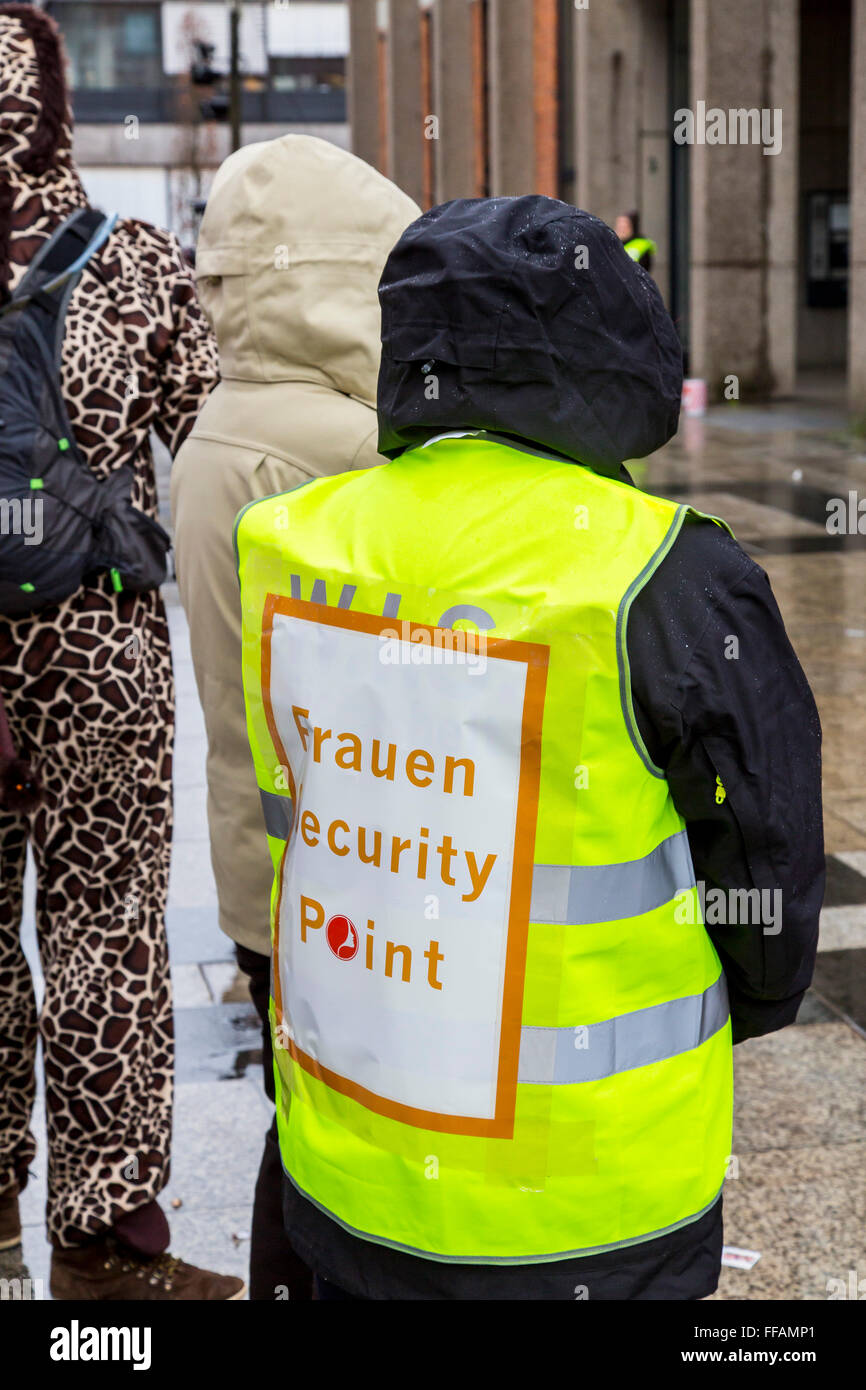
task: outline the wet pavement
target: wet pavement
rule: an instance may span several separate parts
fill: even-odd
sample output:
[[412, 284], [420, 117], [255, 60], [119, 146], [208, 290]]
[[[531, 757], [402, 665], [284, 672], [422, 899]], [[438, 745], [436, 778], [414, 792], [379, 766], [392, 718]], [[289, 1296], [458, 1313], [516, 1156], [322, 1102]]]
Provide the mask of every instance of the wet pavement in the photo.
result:
[[[633, 472], [642, 486], [725, 517], [744, 546], [768, 572], [786, 624], [816, 696], [824, 729], [825, 813], [828, 883], [817, 975], [795, 1026], [737, 1047], [734, 1155], [726, 1188], [725, 1242], [762, 1253], [752, 1270], [724, 1269], [717, 1299], [821, 1299], [866, 1277], [866, 872], [866, 793], [863, 746], [866, 735], [866, 535], [856, 531], [856, 500], [866, 497], [866, 441], [850, 436], [838, 406], [820, 401], [755, 408], [733, 405], [713, 409], [705, 420], [684, 420], [676, 440]], [[205, 735], [192, 672], [185, 620], [172, 583], [167, 588], [178, 692], [175, 837], [168, 920], [177, 1025], [177, 1091], [172, 1180], [165, 1194], [174, 1251], [191, 1261], [247, 1276], [252, 1191], [269, 1111], [262, 1089], [257, 1019], [237, 979], [230, 942], [219, 932], [206, 829]], [[23, 1201], [25, 1265], [48, 1297], [48, 1249], [42, 1229], [46, 1151], [42, 1142]], [[827, 531], [828, 503], [854, 495], [854, 534]], [[37, 972], [30, 880], [24, 936], [28, 955]], [[14, 1273], [14, 1252], [0, 1257], [0, 1275]], [[158, 470], [165, 497], [166, 462]]]
[[[740, 541], [768, 573], [791, 639], [815, 693], [824, 732], [824, 803], [828, 880], [815, 981], [794, 1027], [738, 1046], [735, 1052], [735, 1169], [725, 1192], [725, 1241], [762, 1252], [753, 1270], [724, 1269], [717, 1299], [823, 1299], [866, 1278], [866, 905], [866, 759], [866, 514], [858, 531], [857, 503], [866, 497], [866, 442], [847, 433], [844, 414], [830, 407], [781, 405], [759, 410], [735, 406], [715, 408], [705, 421], [686, 420], [676, 440], [648, 463], [644, 486], [725, 516]], [[845, 503], [841, 535], [827, 521], [841, 513]]]

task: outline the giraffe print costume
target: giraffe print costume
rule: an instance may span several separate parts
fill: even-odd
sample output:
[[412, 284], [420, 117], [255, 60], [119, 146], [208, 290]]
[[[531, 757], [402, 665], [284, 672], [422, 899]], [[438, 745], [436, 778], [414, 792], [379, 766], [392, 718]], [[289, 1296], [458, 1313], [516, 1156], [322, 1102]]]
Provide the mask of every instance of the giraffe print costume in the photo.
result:
[[[168, 1181], [174, 1045], [164, 918], [172, 825], [171, 777], [174, 699], [167, 623], [160, 593], [115, 594], [107, 575], [32, 617], [0, 621], [0, 687], [17, 750], [32, 761], [43, 787], [41, 803], [28, 813], [0, 812], [0, 1196], [23, 1184], [36, 1150], [29, 1123], [34, 1100], [37, 1030], [43, 1039], [48, 1140], [48, 1234], [55, 1246], [73, 1246], [149, 1203]], [[133, 503], [155, 517], [156, 487], [147, 434], [152, 426], [173, 453], [179, 447], [218, 376], [215, 344], [195, 298], [194, 283], [174, 236], [136, 220], [123, 219], [86, 267], [68, 308], [60, 379], [73, 431], [87, 463], [100, 478], [127, 462], [134, 468]], [[71, 155], [71, 131], [57, 30], [44, 13], [23, 5], [0, 5], [0, 301], [18, 284], [35, 252], [68, 215], [88, 202]], [[37, 928], [46, 999], [38, 1022], [31, 976], [20, 946], [21, 888], [28, 840], [37, 867]]]

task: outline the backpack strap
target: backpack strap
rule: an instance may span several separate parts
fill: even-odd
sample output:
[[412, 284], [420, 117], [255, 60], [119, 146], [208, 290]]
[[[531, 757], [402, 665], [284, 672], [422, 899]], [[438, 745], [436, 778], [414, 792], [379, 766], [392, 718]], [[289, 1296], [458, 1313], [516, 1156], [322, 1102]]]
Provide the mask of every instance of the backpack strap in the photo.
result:
[[106, 240], [117, 220], [117, 214], [103, 215], [99, 210], [88, 207], [76, 210], [38, 250], [14, 295], [3, 312], [26, 311], [31, 313], [58, 367], [62, 348], [65, 316], [69, 301], [87, 261]]
[[77, 208], [67, 219], [56, 226], [50, 236], [37, 250], [15, 292], [15, 297], [21, 297], [32, 289], [37, 271], [49, 271], [55, 274], [67, 267], [86, 244], [102, 220], [102, 214], [96, 209], [88, 207]]

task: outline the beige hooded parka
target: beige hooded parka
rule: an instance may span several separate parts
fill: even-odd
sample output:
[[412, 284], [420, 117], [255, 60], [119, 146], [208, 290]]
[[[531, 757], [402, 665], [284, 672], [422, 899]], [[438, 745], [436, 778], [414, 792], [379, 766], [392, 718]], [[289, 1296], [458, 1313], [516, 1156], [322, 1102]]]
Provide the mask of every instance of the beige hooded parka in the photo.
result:
[[197, 248], [196, 272], [200, 300], [218, 338], [221, 378], [173, 466], [172, 493], [178, 580], [190, 627], [193, 659], [208, 735], [208, 811], [212, 858], [218, 893], [220, 926], [238, 943], [264, 955], [270, 952], [269, 907], [272, 871], [246, 734], [240, 664], [241, 616], [233, 544], [233, 522], [238, 511], [251, 500], [290, 489], [313, 478], [384, 462], [377, 453], [376, 388], [380, 353], [377, 285], [389, 251], [420, 209], [395, 185], [356, 157], [319, 138], [292, 134], [242, 148], [222, 164], [209, 196]]

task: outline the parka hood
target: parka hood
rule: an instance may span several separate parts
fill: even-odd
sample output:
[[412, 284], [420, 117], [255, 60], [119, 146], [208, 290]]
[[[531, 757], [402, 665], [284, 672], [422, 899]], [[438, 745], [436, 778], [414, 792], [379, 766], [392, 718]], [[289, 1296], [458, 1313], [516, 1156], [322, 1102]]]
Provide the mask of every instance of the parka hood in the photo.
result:
[[380, 323], [377, 286], [387, 255], [410, 221], [420, 214], [417, 205], [381, 174], [356, 157], [320, 138], [292, 134], [241, 148], [224, 162], [215, 178], [204, 213], [196, 253], [196, 273], [200, 300], [217, 336], [222, 378], [258, 382], [296, 380], [323, 384], [374, 406], [379, 356]]
[[0, 175], [5, 181], [28, 177], [35, 182], [56, 166], [71, 164], [72, 121], [64, 70], [64, 51], [59, 28], [50, 16], [31, 4], [0, 4]]
[[[22, 274], [40, 235], [44, 237], [75, 210], [88, 204], [72, 155], [72, 122], [64, 69], [64, 49], [57, 23], [46, 13], [31, 4], [0, 4], [0, 303], [8, 299], [13, 274]], [[14, 255], [22, 260], [10, 265]]]
[[644, 457], [676, 433], [682, 385], [682, 353], [676, 331], [653, 279], [629, 258], [615, 232], [597, 217], [555, 199], [533, 196], [455, 200], [429, 210], [404, 232], [385, 265], [379, 291], [382, 314], [382, 356], [378, 388], [379, 450], [389, 458], [435, 433], [453, 429], [483, 429], [524, 438], [616, 478], [623, 460]]

